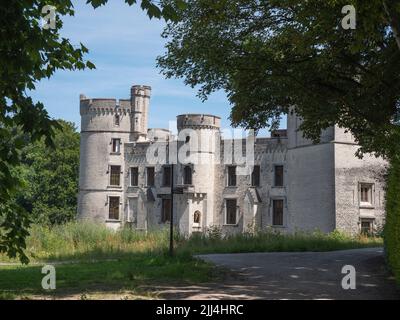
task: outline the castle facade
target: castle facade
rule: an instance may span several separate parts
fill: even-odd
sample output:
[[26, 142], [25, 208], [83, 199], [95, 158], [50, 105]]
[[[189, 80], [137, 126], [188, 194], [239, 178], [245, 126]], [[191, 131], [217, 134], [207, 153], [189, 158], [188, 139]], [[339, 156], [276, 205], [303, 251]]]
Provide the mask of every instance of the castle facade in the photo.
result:
[[205, 232], [209, 227], [218, 226], [225, 233], [243, 232], [251, 228], [271, 228], [285, 232], [293, 232], [297, 230], [330, 232], [336, 229], [352, 234], [377, 230], [384, 224], [384, 183], [382, 178], [386, 165], [384, 160], [366, 154], [361, 160], [354, 155], [358, 147], [349, 133], [336, 126], [322, 132], [320, 143], [315, 144], [304, 138], [299, 128], [302, 119], [293, 114], [287, 115], [287, 129], [274, 131], [269, 139], [255, 137], [224, 139], [221, 134], [220, 118], [214, 115], [198, 114], [177, 115], [177, 134], [173, 135], [168, 129], [151, 129], [147, 128], [151, 88], [147, 86], [132, 86], [130, 99], [90, 99], [80, 95], [81, 136], [78, 214], [80, 218], [100, 221], [115, 229], [125, 225], [140, 230], [147, 230], [169, 225], [172, 213], [174, 224], [181, 233]]

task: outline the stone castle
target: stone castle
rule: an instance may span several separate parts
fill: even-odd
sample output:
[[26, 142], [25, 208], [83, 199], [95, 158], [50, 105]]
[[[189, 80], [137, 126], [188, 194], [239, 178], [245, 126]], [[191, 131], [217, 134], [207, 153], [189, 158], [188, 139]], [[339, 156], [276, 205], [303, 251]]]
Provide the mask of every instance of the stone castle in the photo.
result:
[[[255, 138], [251, 150], [254, 161], [249, 170], [240, 170], [244, 166], [232, 156], [230, 161], [226, 161], [226, 155], [232, 155], [236, 146], [243, 146], [243, 156], [247, 156], [246, 139], [223, 139], [220, 133], [220, 118], [214, 115], [198, 114], [177, 115], [177, 137], [165, 129], [147, 129], [151, 87], [137, 85], [132, 87], [130, 99], [90, 99], [80, 95], [81, 133], [80, 168], [78, 209], [79, 217], [100, 221], [115, 229], [127, 225], [139, 230], [148, 230], [169, 224], [172, 211], [174, 224], [183, 234], [206, 231], [208, 227], [217, 226], [225, 233], [243, 232], [250, 228], [272, 228], [285, 232], [319, 230], [326, 233], [337, 229], [348, 233], [371, 232], [380, 228], [384, 221], [384, 184], [381, 177], [386, 165], [385, 161], [368, 154], [361, 159], [355, 157], [357, 146], [349, 133], [336, 126], [322, 132], [320, 143], [315, 144], [304, 138], [299, 129], [302, 120], [294, 114], [287, 115], [287, 129], [274, 131], [269, 138]], [[201, 156], [201, 163], [173, 161], [178, 149], [194, 143], [198, 148], [191, 148], [185, 154]], [[149, 149], [153, 155], [160, 151], [165, 154], [164, 161], [152, 161], [149, 157]], [[171, 198], [171, 187], [175, 192]]]

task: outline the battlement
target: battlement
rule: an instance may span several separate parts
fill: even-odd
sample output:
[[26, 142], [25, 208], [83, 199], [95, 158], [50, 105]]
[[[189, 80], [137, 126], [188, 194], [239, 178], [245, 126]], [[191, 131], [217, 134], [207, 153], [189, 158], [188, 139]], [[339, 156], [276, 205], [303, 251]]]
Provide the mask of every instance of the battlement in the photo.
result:
[[132, 99], [135, 97], [143, 97], [150, 98], [151, 94], [151, 87], [146, 85], [135, 85], [131, 87], [131, 95]]
[[177, 116], [177, 127], [179, 131], [186, 128], [197, 129], [220, 129], [220, 124], [221, 118], [217, 116], [206, 114], [185, 114]]
[[80, 95], [80, 112], [81, 116], [89, 114], [100, 115], [111, 115], [116, 113], [123, 114], [129, 114], [131, 111], [131, 103], [129, 99], [102, 98], [96, 98], [90, 99], [83, 95]]

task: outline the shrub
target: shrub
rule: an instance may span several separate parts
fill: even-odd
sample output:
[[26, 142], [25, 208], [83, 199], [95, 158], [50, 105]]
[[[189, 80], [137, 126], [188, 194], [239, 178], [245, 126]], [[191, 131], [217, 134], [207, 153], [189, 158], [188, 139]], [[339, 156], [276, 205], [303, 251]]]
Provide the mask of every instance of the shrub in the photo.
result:
[[390, 268], [394, 274], [399, 284], [400, 284], [400, 158], [392, 161], [388, 172], [386, 196], [386, 223], [384, 229], [384, 240], [387, 259]]

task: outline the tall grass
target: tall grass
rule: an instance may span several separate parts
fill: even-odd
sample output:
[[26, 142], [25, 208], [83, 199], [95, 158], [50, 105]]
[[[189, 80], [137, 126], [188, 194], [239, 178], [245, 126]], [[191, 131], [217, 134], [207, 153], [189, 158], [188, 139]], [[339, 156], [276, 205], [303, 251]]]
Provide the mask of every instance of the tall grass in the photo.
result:
[[[136, 231], [126, 228], [116, 231], [111, 230], [103, 225], [90, 222], [79, 221], [51, 227], [37, 225], [33, 225], [30, 231], [30, 235], [27, 240], [27, 253], [31, 261], [64, 260], [113, 259], [136, 255], [147, 255], [152, 259], [167, 255], [169, 243], [169, 228], [143, 232]], [[281, 234], [268, 229], [256, 232], [224, 236], [214, 228], [210, 228], [211, 232], [186, 238], [175, 234], [175, 248], [179, 259], [188, 260], [192, 254], [209, 253], [265, 252], [284, 251], [326, 251], [381, 246], [382, 242], [381, 238], [375, 238], [363, 236], [350, 237], [337, 231], [327, 234], [320, 232], [307, 233], [303, 232], [297, 232], [293, 234]], [[0, 256], [1, 261], [7, 260], [5, 256]]]
[[131, 253], [143, 253], [145, 252], [158, 254], [166, 251], [168, 242], [168, 234], [167, 230], [163, 229], [147, 232], [138, 232], [125, 228], [115, 231], [111, 230], [103, 225], [90, 222], [80, 221], [50, 227], [37, 225], [33, 225], [30, 231], [30, 235], [27, 240], [27, 252], [29, 256], [35, 260], [50, 259], [102, 258], [108, 256], [116, 256]]
[[382, 246], [382, 239], [377, 237], [368, 237], [363, 235], [351, 236], [345, 234], [338, 231], [334, 231], [328, 234], [317, 231], [313, 232], [296, 232], [292, 234], [284, 234], [267, 229], [254, 233], [245, 233], [226, 236], [218, 235], [215, 231], [210, 235], [204, 234], [193, 236], [188, 240], [180, 243], [179, 250], [197, 254], [206, 253], [229, 253], [252, 252], [291, 252], [296, 251], [300, 252], [307, 251], [329, 251]]

